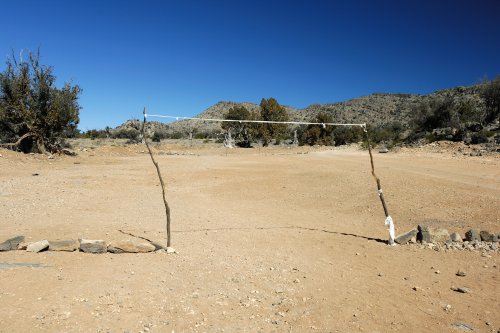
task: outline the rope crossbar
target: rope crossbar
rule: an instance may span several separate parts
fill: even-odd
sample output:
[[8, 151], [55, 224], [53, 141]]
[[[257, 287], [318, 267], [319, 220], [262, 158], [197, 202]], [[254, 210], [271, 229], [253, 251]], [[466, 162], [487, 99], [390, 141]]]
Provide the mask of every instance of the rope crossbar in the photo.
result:
[[278, 124], [306, 125], [310, 125], [333, 126], [357, 126], [362, 128], [366, 128], [366, 123], [322, 123], [312, 122], [290, 121], [276, 121], [254, 120], [239, 120], [227, 119], [207, 118], [191, 117], [175, 116], [163, 115], [149, 114], [145, 114], [145, 117], [152, 117], [172, 119], [178, 120], [195, 120], [199, 121], [220, 122], [227, 122], [250, 123]]

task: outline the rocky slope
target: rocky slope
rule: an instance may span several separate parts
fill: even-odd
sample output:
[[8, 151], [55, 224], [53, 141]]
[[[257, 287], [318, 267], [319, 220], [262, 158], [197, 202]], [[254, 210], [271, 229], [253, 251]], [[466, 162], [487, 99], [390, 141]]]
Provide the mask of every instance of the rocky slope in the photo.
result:
[[[345, 123], [365, 123], [375, 126], [399, 122], [405, 127], [408, 127], [412, 118], [412, 111], [423, 102], [444, 98], [451, 98], [455, 104], [468, 100], [475, 108], [484, 108], [484, 102], [480, 95], [480, 85], [466, 87], [459, 87], [438, 91], [428, 95], [381, 93], [376, 93], [347, 101], [330, 104], [313, 104], [303, 109], [299, 109], [285, 106], [289, 114], [290, 120], [297, 121], [312, 121], [319, 112], [325, 112], [331, 114], [334, 122]], [[220, 123], [193, 121], [179, 121], [169, 124], [165, 124], [158, 122], [149, 123], [148, 131], [151, 135], [158, 130], [168, 134], [181, 133], [185, 136], [191, 131], [199, 133], [210, 132], [214, 133], [221, 132]], [[255, 112], [259, 110], [258, 104], [245, 102], [241, 103], [226, 101], [220, 101], [194, 117], [203, 118], [223, 118], [229, 109], [237, 105], [243, 105], [248, 109]], [[139, 121], [129, 121], [114, 130], [134, 127], [138, 128]]]

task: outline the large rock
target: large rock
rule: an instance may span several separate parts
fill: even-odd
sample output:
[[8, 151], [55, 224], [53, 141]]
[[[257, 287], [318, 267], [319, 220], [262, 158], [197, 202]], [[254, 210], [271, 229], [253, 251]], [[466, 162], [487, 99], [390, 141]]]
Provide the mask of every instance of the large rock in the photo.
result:
[[148, 242], [141, 241], [135, 240], [128, 240], [126, 241], [120, 241], [111, 243], [108, 247], [108, 251], [114, 253], [142, 253], [151, 252], [155, 250], [155, 246]]
[[24, 241], [24, 236], [17, 236], [13, 238], [11, 238], [1, 243], [0, 244], [0, 251], [5, 251], [16, 250], [19, 244], [20, 243]]
[[105, 253], [107, 252], [107, 248], [106, 243], [104, 240], [94, 240], [80, 239], [80, 250], [87, 253]]
[[80, 243], [76, 240], [57, 240], [55, 241], [49, 241], [49, 251], [65, 251], [72, 252], [78, 250], [80, 246]]
[[487, 231], [484, 230], [480, 231], [480, 239], [483, 241], [490, 242], [494, 242], [498, 241], [498, 239], [496, 235]]
[[453, 242], [463, 242], [461, 235], [457, 232], [455, 232], [451, 234], [450, 237]]
[[36, 253], [46, 249], [49, 247], [49, 243], [48, 240], [42, 240], [40, 241], [28, 244], [26, 251], [29, 252], [34, 252]]
[[400, 235], [395, 238], [395, 242], [398, 244], [405, 244], [409, 242], [412, 238], [417, 236], [418, 230], [415, 228], [405, 233]]
[[477, 230], [471, 229], [465, 233], [465, 240], [470, 242], [473, 241], [480, 241], [481, 239], [479, 234]]
[[424, 241], [430, 243], [445, 243], [449, 241], [450, 241], [450, 236], [447, 230], [442, 228], [434, 228], [426, 226], [420, 225], [419, 224], [418, 229], [417, 239], [423, 242]]

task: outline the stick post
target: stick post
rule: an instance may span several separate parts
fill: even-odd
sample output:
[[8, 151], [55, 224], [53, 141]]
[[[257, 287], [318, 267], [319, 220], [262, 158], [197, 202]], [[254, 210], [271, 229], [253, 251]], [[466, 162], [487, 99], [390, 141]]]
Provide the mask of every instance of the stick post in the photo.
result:
[[167, 247], [171, 247], [171, 238], [170, 221], [171, 223], [170, 214], [170, 208], [168, 203], [166, 199], [166, 194], [165, 185], [160, 171], [159, 164], [155, 160], [145, 134], [145, 129], [147, 118], [146, 110], [145, 106], [143, 111], [144, 119], [142, 129], [143, 139], [147, 147], [149, 154], [154, 165], [156, 169], [160, 182], [162, 188], [163, 200], [165, 208], [166, 217]]
[[394, 229], [394, 223], [391, 216], [389, 214], [387, 206], [385, 202], [380, 180], [375, 173], [373, 157], [371, 149], [371, 144], [370, 142], [366, 125], [364, 125], [363, 128], [367, 142], [370, 159], [371, 165], [371, 172], [376, 182], [377, 186], [377, 191], [386, 217], [385, 224], [389, 229], [389, 236], [388, 245], [394, 245], [395, 232]]

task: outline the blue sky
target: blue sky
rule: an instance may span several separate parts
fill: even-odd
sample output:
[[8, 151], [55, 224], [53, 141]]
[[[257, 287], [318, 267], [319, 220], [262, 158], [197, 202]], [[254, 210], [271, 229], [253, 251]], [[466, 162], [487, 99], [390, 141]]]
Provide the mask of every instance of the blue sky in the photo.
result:
[[41, 49], [42, 63], [53, 66], [59, 84], [71, 80], [82, 87], [80, 130], [119, 125], [128, 119], [141, 117], [143, 105], [152, 113], [193, 116], [221, 100], [260, 102], [261, 98], [274, 97], [282, 104], [300, 108], [316, 103], [333, 103], [377, 92], [428, 93], [445, 88], [476, 83], [485, 78], [492, 79], [500, 73], [500, 0], [367, 1], [237, 1], [45, 1], [10, 1], [1, 3], [0, 36], [0, 70], [5, 70], [5, 61], [12, 51]]

